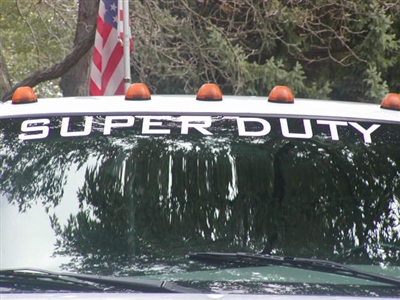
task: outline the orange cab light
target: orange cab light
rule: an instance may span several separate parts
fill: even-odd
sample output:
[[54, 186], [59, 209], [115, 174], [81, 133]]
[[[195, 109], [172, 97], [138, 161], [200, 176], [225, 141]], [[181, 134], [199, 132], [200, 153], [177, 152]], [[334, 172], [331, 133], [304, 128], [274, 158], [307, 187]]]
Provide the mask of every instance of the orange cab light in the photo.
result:
[[12, 104], [21, 104], [32, 103], [37, 102], [37, 97], [32, 88], [28, 86], [21, 86], [23, 87], [18, 87], [14, 92], [12, 96]]
[[198, 91], [197, 95], [196, 100], [209, 101], [221, 101], [222, 99], [222, 93], [218, 85], [211, 83], [206, 83], [208, 84], [203, 84]]
[[282, 103], [294, 103], [294, 96], [291, 90], [286, 86], [275, 86], [271, 91], [269, 95], [268, 100], [269, 102]]
[[135, 83], [131, 84], [127, 91], [125, 95], [125, 100], [149, 100], [151, 99], [151, 95], [149, 90], [147, 86], [145, 84], [141, 83]]
[[381, 106], [381, 108], [393, 110], [400, 110], [400, 94], [392, 93], [390, 93], [386, 95], [382, 101]]

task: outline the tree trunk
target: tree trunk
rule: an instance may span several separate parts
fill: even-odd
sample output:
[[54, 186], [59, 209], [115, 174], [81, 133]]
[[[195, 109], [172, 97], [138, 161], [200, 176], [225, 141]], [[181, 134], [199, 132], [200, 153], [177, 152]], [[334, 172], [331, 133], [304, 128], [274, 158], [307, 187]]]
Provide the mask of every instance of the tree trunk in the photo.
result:
[[11, 89], [11, 83], [7, 68], [7, 66], [2, 53], [1, 42], [0, 40], [0, 99], [4, 93]]
[[[90, 70], [92, 51], [88, 51], [85, 55], [82, 56], [75, 66], [70, 69], [61, 79], [59, 84], [64, 97], [71, 96], [85, 96], [89, 95], [89, 88]], [[99, 0], [94, 1], [92, 0], [80, 0], [79, 2], [78, 19], [74, 42], [74, 47], [80, 42], [88, 36], [88, 34], [93, 34], [93, 28], [96, 26], [99, 6]]]

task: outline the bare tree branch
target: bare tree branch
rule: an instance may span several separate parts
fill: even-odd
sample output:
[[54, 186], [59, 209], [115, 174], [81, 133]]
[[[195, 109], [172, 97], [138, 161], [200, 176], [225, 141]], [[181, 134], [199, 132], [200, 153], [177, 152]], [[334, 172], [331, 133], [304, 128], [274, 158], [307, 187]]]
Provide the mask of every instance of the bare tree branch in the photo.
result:
[[7, 100], [11, 99], [13, 92], [19, 87], [24, 86], [28, 86], [33, 87], [42, 82], [58, 78], [65, 74], [67, 72], [78, 62], [80, 58], [90, 50], [94, 43], [95, 32], [96, 28], [92, 28], [94, 29], [88, 34], [88, 36], [78, 43], [71, 53], [64, 58], [61, 62], [54, 65], [48, 68], [39, 69], [20, 82], [14, 85], [11, 90], [6, 93], [1, 99], [3, 102]]

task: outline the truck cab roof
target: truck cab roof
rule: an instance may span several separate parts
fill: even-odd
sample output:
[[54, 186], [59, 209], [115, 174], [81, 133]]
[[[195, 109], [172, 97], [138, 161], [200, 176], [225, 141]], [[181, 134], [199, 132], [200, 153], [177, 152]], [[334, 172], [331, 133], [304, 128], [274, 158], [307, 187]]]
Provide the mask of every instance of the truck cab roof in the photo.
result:
[[99, 115], [103, 114], [112, 115], [140, 114], [147, 115], [226, 115], [233, 116], [237, 115], [246, 116], [280, 116], [304, 118], [318, 118], [342, 120], [375, 121], [400, 123], [400, 112], [395, 109], [384, 109], [382, 105], [343, 101], [326, 100], [293, 98], [291, 102], [278, 101], [274, 103], [268, 100], [272, 97], [248, 96], [223, 96], [221, 100], [211, 100], [205, 101], [196, 99], [196, 95], [151, 95], [150, 100], [127, 100], [127, 96], [80, 97], [40, 98], [36, 102], [17, 104], [10, 100], [0, 105], [0, 118], [33, 117], [63, 115], [67, 116], [82, 115]]

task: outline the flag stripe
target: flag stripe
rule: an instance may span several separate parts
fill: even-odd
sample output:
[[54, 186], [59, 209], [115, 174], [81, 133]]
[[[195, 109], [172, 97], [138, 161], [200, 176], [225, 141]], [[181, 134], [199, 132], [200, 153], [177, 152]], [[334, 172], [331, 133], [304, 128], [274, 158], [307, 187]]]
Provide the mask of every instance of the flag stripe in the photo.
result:
[[[123, 18], [122, 1], [118, 0], [101, 0], [100, 3], [95, 42], [91, 67], [90, 86], [90, 94], [95, 96], [106, 95], [119, 95], [124, 94], [124, 63], [123, 58], [124, 54], [122, 40], [123, 42]], [[130, 47], [132, 52], [132, 39], [130, 38]]]
[[[115, 77], [114, 77], [109, 80], [113, 83], [109, 83], [105, 92], [105, 93], [109, 94], [113, 94], [117, 95], [120, 94], [124, 94], [124, 81], [119, 78]], [[123, 60], [121, 60], [117, 67], [117, 71], [123, 72], [124, 68], [124, 65]]]
[[96, 84], [91, 78], [90, 80], [90, 94], [93, 96], [101, 96], [102, 94], [102, 93], [99, 87], [101, 85]]
[[122, 69], [122, 74], [116, 72], [118, 64], [122, 61], [120, 58], [123, 54], [122, 47], [115, 47], [109, 60], [103, 72], [102, 80], [102, 84], [106, 86], [107, 86], [110, 81], [113, 82], [118, 81], [116, 82], [123, 80], [124, 74]]
[[95, 49], [94, 47], [92, 61], [95, 67], [99, 70], [103, 69], [102, 68], [102, 61], [101, 54], [96, 47]]

